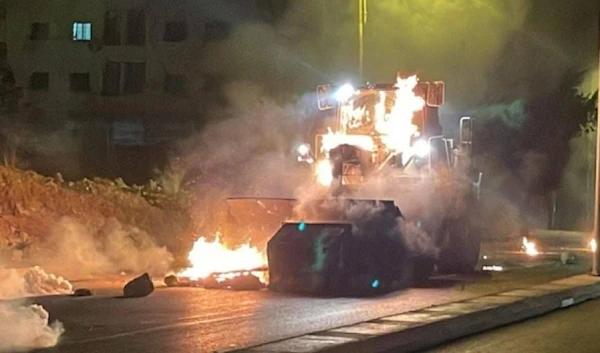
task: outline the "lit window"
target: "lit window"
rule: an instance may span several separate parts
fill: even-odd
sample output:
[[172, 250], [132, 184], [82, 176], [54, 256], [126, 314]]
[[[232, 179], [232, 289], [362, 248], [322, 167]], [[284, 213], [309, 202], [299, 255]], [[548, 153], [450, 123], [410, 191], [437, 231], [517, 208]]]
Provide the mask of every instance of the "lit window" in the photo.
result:
[[76, 41], [90, 41], [92, 36], [92, 27], [91, 23], [78, 22], [74, 22], [73, 27], [73, 40]]

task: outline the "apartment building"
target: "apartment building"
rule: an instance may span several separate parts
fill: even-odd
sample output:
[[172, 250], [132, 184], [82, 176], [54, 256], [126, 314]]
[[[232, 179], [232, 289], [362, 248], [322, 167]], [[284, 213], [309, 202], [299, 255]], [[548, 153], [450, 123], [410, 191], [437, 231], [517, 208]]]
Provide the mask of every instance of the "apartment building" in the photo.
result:
[[201, 118], [204, 107], [213, 97], [218, 78], [205, 74], [202, 65], [203, 49], [212, 42], [226, 38], [235, 24], [248, 18], [267, 15], [272, 8], [271, 1], [250, 0], [0, 0], [0, 61], [11, 73], [2, 75], [2, 83], [22, 88], [21, 108], [32, 113], [29, 119], [65, 123], [74, 130], [106, 130], [106, 136], [97, 136], [97, 141], [109, 141], [109, 145], [152, 145], [190, 131], [189, 124]]

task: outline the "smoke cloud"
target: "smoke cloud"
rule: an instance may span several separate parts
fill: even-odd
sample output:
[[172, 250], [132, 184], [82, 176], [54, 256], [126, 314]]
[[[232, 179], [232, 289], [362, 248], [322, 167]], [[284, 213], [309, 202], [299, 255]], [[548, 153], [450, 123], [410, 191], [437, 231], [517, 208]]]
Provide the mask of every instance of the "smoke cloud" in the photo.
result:
[[[224, 204], [214, 201], [233, 196], [272, 197], [294, 197], [301, 200], [325, 196], [325, 192], [317, 186], [306, 183], [307, 171], [298, 168], [290, 153], [299, 142], [313, 142], [308, 127], [314, 127], [315, 105], [313, 94], [294, 96], [300, 92], [313, 92], [316, 84], [356, 78], [358, 64], [357, 41], [357, 10], [354, 2], [332, 0], [326, 2], [304, 1], [287, 2], [286, 10], [271, 22], [249, 21], [234, 25], [228, 38], [207, 45], [203, 59], [204, 71], [229, 83], [224, 90], [226, 105], [211, 109], [209, 123], [203, 133], [183, 144], [181, 149], [190, 169], [194, 170], [199, 198], [196, 215], [201, 231], [231, 233], [221, 229], [227, 221]], [[522, 129], [526, 121], [527, 99], [541, 93], [540, 86], [551, 89], [563, 74], [574, 67], [589, 67], [592, 56], [587, 40], [594, 37], [596, 4], [582, 0], [567, 9], [558, 1], [528, 0], [507, 0], [447, 2], [449, 1], [369, 2], [365, 36], [365, 78], [370, 81], [391, 81], [396, 72], [417, 72], [422, 79], [446, 81], [448, 105], [442, 112], [442, 123], [450, 134], [456, 131], [458, 117], [474, 111], [477, 118], [491, 116], [514, 130]], [[510, 153], [519, 153], [520, 166], [507, 165], [510, 158], [494, 151], [481, 156], [481, 169], [485, 170], [482, 210], [492, 220], [486, 225], [487, 233], [513, 234], [524, 222], [535, 226], [547, 224], [544, 199], [532, 196], [516, 200], [513, 196], [535, 185], [552, 163], [548, 156], [530, 148], [512, 149], [505, 146], [514, 142], [502, 133], [480, 138], [492, 149], [505, 149]], [[382, 178], [370, 182], [360, 197], [394, 199], [408, 218], [434, 210], [434, 225], [444, 216], [437, 198], [440, 192], [424, 185], [412, 195], [397, 190]], [[574, 42], [568, 39], [577, 26], [583, 35]], [[536, 210], [530, 214], [523, 214], [522, 209], [528, 206]], [[430, 231], [421, 230], [415, 234], [415, 239]]]
[[57, 345], [61, 336], [64, 332], [64, 327], [59, 321], [49, 322], [49, 314], [41, 305], [32, 305], [26, 306], [11, 302], [12, 303], [0, 303], [0, 352], [4, 353], [25, 352], [36, 349], [53, 347]]
[[18, 298], [43, 295], [66, 294], [72, 293], [72, 285], [62, 277], [47, 273], [41, 268], [36, 266], [21, 273], [14, 269], [6, 269], [0, 268], [0, 304], [0, 352], [25, 352], [35, 349], [53, 347], [58, 343], [59, 339], [64, 332], [64, 327], [59, 321], [49, 322], [49, 314], [42, 306], [34, 304], [27, 304]]
[[302, 138], [310, 136], [305, 132], [311, 121], [311, 105], [306, 103], [314, 97], [300, 96], [292, 103], [280, 103], [265, 92], [262, 86], [246, 82], [237, 82], [225, 86], [226, 107], [213, 107], [211, 114], [213, 121], [199, 134], [191, 138], [180, 145], [182, 160], [188, 171], [188, 177], [196, 186], [196, 208], [192, 213], [202, 235], [209, 236], [218, 231], [226, 235], [233, 235], [224, 228], [227, 223], [225, 218], [226, 206], [221, 202], [228, 197], [292, 197], [296, 187], [308, 178], [310, 171], [297, 163], [293, 154], [297, 145], [306, 141]]
[[31, 296], [61, 294], [68, 294], [72, 293], [72, 285], [63, 277], [47, 273], [40, 266], [34, 266], [21, 274], [15, 269], [6, 269], [0, 268], [0, 299], [7, 299]]
[[82, 224], [73, 218], [64, 217], [57, 223], [52, 232], [43, 242], [37, 251], [32, 256], [45, 266], [54, 270], [69, 278], [85, 278], [89, 276], [105, 275], [110, 274], [147, 272], [154, 276], [163, 276], [168, 272], [173, 261], [173, 257], [165, 247], [159, 247], [148, 234], [134, 227], [124, 225], [113, 219], [106, 220], [104, 224], [96, 228]]

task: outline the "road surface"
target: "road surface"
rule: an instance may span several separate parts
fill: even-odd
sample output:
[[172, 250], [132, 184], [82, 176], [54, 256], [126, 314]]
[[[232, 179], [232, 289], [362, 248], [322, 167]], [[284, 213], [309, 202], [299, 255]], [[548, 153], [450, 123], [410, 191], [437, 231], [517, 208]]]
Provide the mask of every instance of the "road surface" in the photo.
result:
[[564, 266], [553, 264], [512, 272], [495, 273], [489, 276], [472, 279], [439, 279], [432, 282], [430, 288], [415, 288], [372, 299], [334, 298], [306, 298], [263, 291], [254, 292], [213, 291], [196, 288], [159, 288], [150, 297], [135, 299], [116, 299], [106, 291], [100, 296], [84, 298], [58, 297], [46, 297], [34, 299], [49, 311], [52, 319], [57, 319], [64, 323], [66, 331], [59, 346], [48, 351], [71, 353], [116, 352], [210, 352], [215, 350], [252, 345], [377, 318], [433, 305], [480, 296], [500, 291], [516, 288], [589, 271], [589, 263], [582, 261], [578, 265]]
[[427, 351], [429, 353], [481, 353], [485, 352], [506, 353], [512, 352], [551, 353], [575, 352], [582, 353], [596, 353], [600, 351], [600, 327], [598, 323], [600, 316], [600, 298], [585, 303], [521, 323], [497, 329], [467, 338]]

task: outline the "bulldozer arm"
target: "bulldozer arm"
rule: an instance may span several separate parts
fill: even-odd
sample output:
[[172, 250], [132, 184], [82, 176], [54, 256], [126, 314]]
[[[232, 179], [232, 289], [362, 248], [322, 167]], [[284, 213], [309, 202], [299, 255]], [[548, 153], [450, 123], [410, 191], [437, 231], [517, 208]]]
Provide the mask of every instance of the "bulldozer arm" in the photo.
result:
[[296, 203], [295, 199], [273, 198], [230, 198], [226, 200], [230, 217], [235, 224], [235, 228], [243, 233], [250, 239], [253, 244], [263, 247], [270, 238], [281, 226], [284, 221], [292, 218], [294, 207]]

